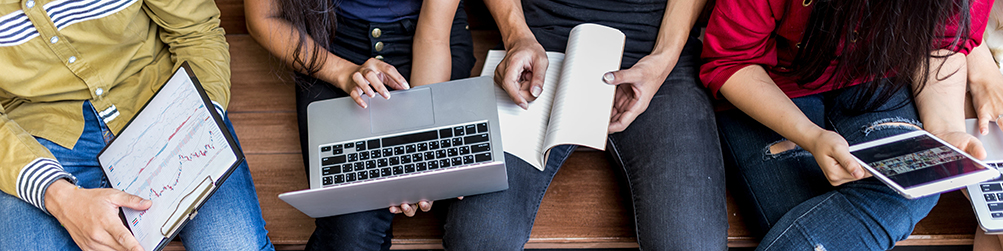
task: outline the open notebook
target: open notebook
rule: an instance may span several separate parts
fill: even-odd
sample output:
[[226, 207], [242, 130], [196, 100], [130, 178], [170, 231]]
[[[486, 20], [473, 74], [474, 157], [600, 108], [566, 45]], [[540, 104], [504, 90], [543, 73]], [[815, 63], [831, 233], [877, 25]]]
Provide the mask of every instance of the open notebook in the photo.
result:
[[[526, 161], [538, 169], [543, 170], [550, 149], [558, 145], [575, 144], [601, 150], [605, 149], [607, 132], [613, 101], [615, 87], [602, 82], [602, 76], [607, 72], [619, 70], [625, 39], [624, 34], [617, 29], [595, 24], [581, 24], [572, 29], [565, 54], [557, 52], [547, 52], [549, 63], [542, 92], [536, 100], [529, 102], [529, 109], [525, 110], [515, 104], [505, 92], [496, 85], [496, 97], [502, 137], [503, 150]], [[493, 50], [488, 53], [481, 76], [491, 76], [505, 55], [504, 51]]]

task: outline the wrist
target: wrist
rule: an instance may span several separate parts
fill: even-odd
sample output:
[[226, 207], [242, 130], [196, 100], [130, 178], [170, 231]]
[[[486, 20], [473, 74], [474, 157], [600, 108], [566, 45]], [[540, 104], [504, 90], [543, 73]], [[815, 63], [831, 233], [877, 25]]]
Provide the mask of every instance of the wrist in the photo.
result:
[[59, 202], [63, 201], [69, 193], [79, 188], [74, 185], [68, 181], [64, 179], [60, 179], [50, 184], [46, 191], [44, 197], [46, 210], [51, 214], [55, 215], [55, 213], [60, 211], [60, 206]]

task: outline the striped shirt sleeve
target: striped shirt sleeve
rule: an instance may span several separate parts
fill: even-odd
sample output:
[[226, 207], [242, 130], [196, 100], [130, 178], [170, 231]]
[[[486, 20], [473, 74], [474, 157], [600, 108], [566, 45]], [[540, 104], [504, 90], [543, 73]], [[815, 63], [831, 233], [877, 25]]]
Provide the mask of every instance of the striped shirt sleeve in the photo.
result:
[[47, 213], [44, 202], [44, 196], [47, 189], [51, 184], [59, 179], [67, 179], [72, 183], [76, 183], [75, 177], [63, 170], [62, 166], [55, 160], [47, 158], [38, 158], [23, 168], [18, 176], [16, 185], [17, 189], [18, 197]]

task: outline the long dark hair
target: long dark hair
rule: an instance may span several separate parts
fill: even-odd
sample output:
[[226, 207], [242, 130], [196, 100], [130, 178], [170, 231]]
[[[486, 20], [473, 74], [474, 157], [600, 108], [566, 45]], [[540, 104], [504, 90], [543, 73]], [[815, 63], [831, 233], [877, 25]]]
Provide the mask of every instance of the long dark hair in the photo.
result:
[[[835, 84], [839, 87], [844, 87], [857, 79], [862, 79], [866, 85], [859, 89], [854, 104], [849, 104], [849, 110], [863, 112], [876, 110], [889, 100], [894, 93], [910, 87], [914, 81], [920, 81], [912, 90], [914, 94], [920, 93], [927, 83], [927, 77], [916, 77], [915, 73], [925, 76], [930, 73], [931, 67], [936, 67], [938, 73], [943, 65], [931, 66], [929, 59], [951, 55], [931, 55], [931, 50], [956, 48], [969, 37], [971, 23], [970, 0], [816, 0], [816, 4], [802, 40], [802, 45], [792, 64], [793, 68], [787, 75], [795, 77], [802, 88], [818, 88], [822, 86], [809, 86], [811, 82], [818, 80], [833, 60], [838, 60], [834, 74], [821, 84]], [[950, 46], [943, 49], [938, 41], [948, 23], [957, 23], [959, 28]]]
[[[311, 84], [318, 80], [310, 77], [321, 69], [331, 48], [331, 43], [335, 35], [336, 19], [336, 7], [338, 0], [279, 0], [280, 17], [288, 21], [298, 32], [298, 37], [293, 53], [293, 60], [291, 64], [297, 74], [295, 81], [300, 84]], [[308, 46], [307, 35], [319, 46]]]

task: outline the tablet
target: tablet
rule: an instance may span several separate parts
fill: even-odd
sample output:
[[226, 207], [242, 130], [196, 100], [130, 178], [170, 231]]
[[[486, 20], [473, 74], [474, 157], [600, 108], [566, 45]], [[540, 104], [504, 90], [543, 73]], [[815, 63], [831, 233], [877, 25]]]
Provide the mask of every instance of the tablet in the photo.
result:
[[923, 130], [920, 130], [854, 145], [849, 148], [851, 154], [855, 156], [862, 166], [883, 182], [907, 198], [912, 199], [952, 190], [998, 177], [1001, 173], [962, 151]]
[[125, 128], [99, 153], [98, 160], [112, 188], [153, 201], [152, 206], [144, 212], [121, 207], [120, 217], [145, 250], [162, 250], [195, 215], [197, 211], [225, 180], [236, 167], [244, 161], [244, 156], [231, 133], [225, 125], [221, 114], [216, 110], [187, 62], [183, 62], [168, 80], [127, 124]]

